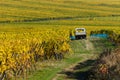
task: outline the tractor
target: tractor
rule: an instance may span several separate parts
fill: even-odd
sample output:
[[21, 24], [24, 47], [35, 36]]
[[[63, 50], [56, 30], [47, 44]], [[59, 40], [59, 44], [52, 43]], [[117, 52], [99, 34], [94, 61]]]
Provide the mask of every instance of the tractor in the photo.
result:
[[76, 38], [76, 40], [81, 39], [86, 39], [87, 35], [86, 34], [86, 29], [84, 28], [75, 28], [74, 35], [75, 36], [70, 35], [71, 40], [75, 40]]

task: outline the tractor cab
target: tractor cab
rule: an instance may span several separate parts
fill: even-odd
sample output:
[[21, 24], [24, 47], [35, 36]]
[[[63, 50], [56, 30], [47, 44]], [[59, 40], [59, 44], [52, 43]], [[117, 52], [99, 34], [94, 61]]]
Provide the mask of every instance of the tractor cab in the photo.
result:
[[70, 35], [71, 40], [80, 39], [86, 39], [86, 29], [84, 28], [75, 28], [74, 32], [74, 36], [72, 36]]
[[86, 39], [86, 29], [84, 28], [76, 28], [75, 31], [75, 38], [78, 39]]

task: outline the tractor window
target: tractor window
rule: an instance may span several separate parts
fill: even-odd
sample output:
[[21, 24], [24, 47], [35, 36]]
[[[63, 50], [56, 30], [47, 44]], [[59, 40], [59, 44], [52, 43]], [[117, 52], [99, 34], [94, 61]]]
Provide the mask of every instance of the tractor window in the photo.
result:
[[77, 29], [78, 32], [84, 32], [84, 29]]

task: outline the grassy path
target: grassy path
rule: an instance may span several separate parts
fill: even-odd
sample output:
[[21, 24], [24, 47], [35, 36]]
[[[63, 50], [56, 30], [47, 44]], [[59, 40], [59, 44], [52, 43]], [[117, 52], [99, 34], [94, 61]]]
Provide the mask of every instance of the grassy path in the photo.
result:
[[[98, 54], [93, 54], [96, 52], [94, 48], [94, 45], [89, 41], [91, 40], [77, 40], [79, 41], [75, 41], [71, 42], [71, 45], [74, 51], [74, 54], [78, 56], [81, 56], [83, 58], [78, 60], [74, 63], [72, 63], [68, 66], [56, 74], [56, 76], [51, 80], [69, 80], [69, 78], [66, 77], [70, 76], [74, 75], [71, 73], [75, 71], [74, 68], [80, 65], [77, 63], [81, 63], [86, 61], [90, 59], [95, 59], [97, 55]], [[88, 69], [90, 67], [85, 68], [87, 67], [84, 68]], [[72, 80], [72, 78], [70, 78], [70, 80]]]
[[[102, 51], [103, 47], [102, 47], [103, 45], [101, 44], [105, 44], [106, 46], [110, 46], [109, 42], [107, 41], [97, 41], [91, 40], [93, 41], [87, 40], [73, 40], [75, 41], [71, 41], [70, 43], [73, 50], [73, 54], [70, 55], [65, 57], [66, 58], [61, 61], [47, 61], [43, 63], [43, 65], [41, 62], [40, 67], [41, 65], [42, 64], [42, 68], [38, 68], [38, 70], [33, 73], [28, 79], [29, 80], [77, 80], [75, 79], [79, 80], [80, 77], [83, 78], [85, 78], [81, 76], [85, 76], [85, 72], [90, 68], [91, 68], [92, 61], [93, 63], [94, 61], [94, 60], [98, 54], [99, 53]], [[98, 45], [102, 45], [101, 47]], [[83, 80], [85, 79], [81, 79]]]

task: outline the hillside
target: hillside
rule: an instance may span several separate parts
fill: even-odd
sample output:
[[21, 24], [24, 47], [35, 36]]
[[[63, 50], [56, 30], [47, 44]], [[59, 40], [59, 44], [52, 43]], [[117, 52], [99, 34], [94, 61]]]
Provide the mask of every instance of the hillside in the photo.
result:
[[[89, 64], [92, 61], [97, 61], [96, 59], [103, 51], [108, 49], [112, 50], [120, 45], [120, 0], [1, 0], [0, 3], [0, 80], [37, 80], [41, 79], [44, 80], [66, 80], [66, 74], [68, 72], [68, 77], [83, 80], [85, 80], [80, 78], [85, 78], [86, 73], [83, 72], [90, 72], [87, 70], [93, 66], [97, 66]], [[70, 37], [74, 37], [75, 28], [81, 28], [81, 27], [85, 28], [87, 35], [87, 39], [83, 40], [70, 40]], [[106, 35], [107, 39], [94, 38], [97, 34], [101, 34]], [[77, 66], [78, 63], [78, 67], [84, 66], [76, 70], [72, 69]], [[59, 75], [58, 73], [62, 71], [65, 74]], [[69, 70], [72, 71], [70, 76], [69, 74]], [[68, 69], [67, 72], [61, 70]]]
[[[86, 20], [86, 18], [91, 20], [95, 18], [93, 17], [97, 17], [97, 19], [102, 20], [107, 20], [120, 21], [120, 4], [119, 0], [91, 0], [87, 1], [81, 0], [2, 0], [0, 3], [0, 21], [1, 23], [6, 22], [18, 22], [39, 21], [48, 20], [55, 19], [53, 20], [65, 19], [82, 18], [82, 21], [84, 21], [84, 17]], [[105, 18], [105, 19], [102, 18], [106, 17]]]

